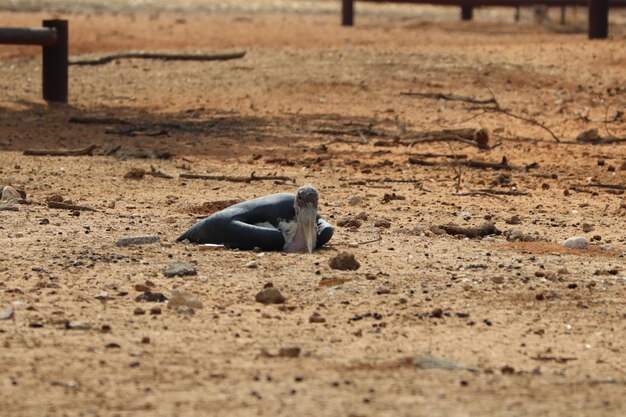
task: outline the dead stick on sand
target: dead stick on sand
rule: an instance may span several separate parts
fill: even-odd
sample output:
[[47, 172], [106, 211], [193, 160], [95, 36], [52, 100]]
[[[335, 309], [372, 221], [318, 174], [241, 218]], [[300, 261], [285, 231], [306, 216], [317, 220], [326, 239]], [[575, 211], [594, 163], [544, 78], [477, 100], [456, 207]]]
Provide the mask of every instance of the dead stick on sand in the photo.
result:
[[521, 120], [541, 128], [542, 129], [549, 133], [556, 142], [560, 144], [561, 139], [549, 128], [544, 124], [534, 119], [523, 116], [518, 115], [505, 108], [502, 107], [496, 97], [493, 91], [489, 86], [485, 85], [485, 86], [489, 91], [494, 101], [494, 108], [487, 107], [483, 110], [486, 112], [498, 112], [519, 120]]
[[96, 212], [97, 210], [90, 207], [83, 206], [53, 201], [49, 201], [47, 204], [49, 208], [62, 209], [70, 210], [85, 211], [91, 211]]
[[219, 175], [199, 174], [184, 174], [186, 173], [179, 174], [179, 177], [185, 179], [196, 179], [211, 180], [220, 181], [241, 182], [250, 183], [248, 182], [255, 181], [271, 180], [290, 181], [295, 183], [295, 178], [286, 176], [275, 175], [263, 176], [257, 176], [254, 172], [248, 177], [239, 177]]
[[526, 196], [530, 193], [513, 190], [498, 190], [483, 189], [479, 190], [471, 190], [467, 192], [457, 192], [452, 195], [459, 196], [485, 195], [508, 196]]
[[501, 162], [492, 162], [472, 160], [459, 160], [451, 162], [444, 161], [442, 162], [428, 161], [410, 157], [408, 160], [409, 163], [414, 165], [429, 166], [463, 166], [471, 168], [481, 169], [508, 170], [512, 170], [515, 168], [508, 164], [508, 160], [504, 156]]
[[464, 227], [452, 224], [442, 225], [435, 226], [450, 235], [464, 235], [470, 238], [483, 237], [496, 234], [497, 235], [501, 234], [501, 231], [497, 229], [493, 223], [487, 222], [482, 225], [474, 227]]
[[67, 150], [57, 150], [35, 149], [28, 149], [24, 151], [23, 155], [38, 156], [92, 156], [94, 150], [98, 148], [98, 146], [93, 144], [83, 149]]
[[365, 185], [369, 182], [376, 183], [421, 183], [423, 180], [413, 179], [405, 179], [383, 178], [372, 178], [358, 179], [360, 180], [349, 178], [340, 178], [340, 181], [349, 181], [349, 185]]
[[606, 184], [598, 183], [596, 184], [588, 184], [578, 185], [578, 187], [584, 187], [603, 188], [617, 190], [626, 190], [626, 185], [616, 184]]
[[400, 93], [401, 95], [408, 96], [415, 96], [425, 98], [429, 98], [446, 100], [451, 101], [460, 101], [472, 103], [477, 104], [496, 104], [495, 98], [481, 99], [465, 96], [453, 94], [440, 93], [440, 92], [435, 93], [413, 92], [409, 91]]
[[68, 120], [69, 123], [86, 124], [130, 124], [130, 122], [126, 120], [113, 117], [86, 116], [71, 116]]
[[229, 53], [215, 54], [178, 54], [158, 53], [141, 51], [139, 52], [122, 52], [115, 54], [103, 56], [96, 59], [72, 60], [68, 63], [71, 65], [102, 65], [120, 59], [147, 59], [170, 60], [195, 61], [222, 61], [243, 58], [246, 53], [245, 51]]
[[357, 242], [357, 245], [364, 245], [366, 244], [378, 242], [382, 240], [382, 237], [380, 236], [378, 237], [370, 240]]

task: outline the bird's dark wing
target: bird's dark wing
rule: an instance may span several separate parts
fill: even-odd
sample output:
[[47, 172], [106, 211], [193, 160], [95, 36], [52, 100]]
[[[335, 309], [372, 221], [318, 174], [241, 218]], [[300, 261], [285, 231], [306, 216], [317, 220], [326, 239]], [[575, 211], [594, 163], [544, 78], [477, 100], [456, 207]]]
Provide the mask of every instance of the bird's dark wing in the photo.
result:
[[319, 248], [329, 241], [332, 238], [334, 231], [333, 227], [323, 219], [318, 216], [317, 223], [317, 237], [316, 248]]
[[231, 221], [227, 227], [227, 235], [223, 240], [225, 245], [231, 247], [246, 250], [254, 249], [256, 247], [267, 251], [282, 250], [285, 243], [283, 235], [278, 229], [257, 226], [239, 221]]

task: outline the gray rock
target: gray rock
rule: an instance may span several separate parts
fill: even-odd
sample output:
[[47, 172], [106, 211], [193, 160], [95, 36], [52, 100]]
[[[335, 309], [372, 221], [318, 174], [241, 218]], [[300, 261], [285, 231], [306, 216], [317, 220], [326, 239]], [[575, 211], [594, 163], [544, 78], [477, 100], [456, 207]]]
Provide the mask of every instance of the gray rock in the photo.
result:
[[91, 329], [92, 325], [88, 322], [73, 321], [70, 321], [66, 322], [65, 327], [66, 329], [77, 330], [87, 330]]
[[356, 270], [360, 268], [360, 263], [358, 262], [353, 254], [347, 252], [343, 252], [330, 259], [329, 265], [332, 269], [343, 270]]
[[140, 302], [164, 302], [168, 300], [168, 298], [163, 294], [158, 292], [154, 293], [148, 291], [141, 294], [135, 298], [135, 301]]
[[280, 292], [277, 288], [272, 287], [268, 287], [256, 294], [255, 299], [258, 302], [264, 304], [283, 304], [286, 300], [284, 296]]
[[505, 231], [505, 236], [507, 241], [512, 242], [532, 242], [540, 240], [536, 237], [526, 234], [521, 231], [512, 229]]
[[202, 302], [193, 295], [189, 293], [180, 291], [176, 291], [172, 290], [168, 303], [168, 308], [187, 307], [195, 309], [199, 309], [203, 308]]
[[171, 263], [164, 271], [164, 275], [167, 277], [183, 276], [196, 275], [197, 273], [196, 269], [190, 262], [178, 260]]
[[9, 308], [3, 311], [0, 311], [0, 320], [6, 320], [10, 319], [14, 317], [14, 312], [13, 308]]
[[563, 243], [564, 246], [569, 248], [576, 249], [588, 249], [589, 245], [589, 240], [585, 237], [577, 236], [579, 237], [571, 237], [565, 240]]
[[141, 236], [131, 237], [127, 237], [119, 239], [115, 244], [119, 247], [131, 246], [136, 245], [142, 245], [155, 243], [159, 241], [160, 237], [156, 235], [143, 235]]
[[285, 348], [280, 348], [278, 355], [280, 357], [297, 357], [299, 356], [301, 352], [301, 348], [299, 347], [287, 347]]
[[19, 211], [19, 208], [15, 206], [5, 205], [0, 205], [0, 211]]
[[476, 371], [476, 369], [471, 368], [461, 363], [458, 363], [444, 358], [440, 358], [428, 355], [419, 355], [412, 360], [412, 364], [417, 368], [422, 369], [436, 369], [457, 370], [461, 370]]
[[102, 291], [93, 297], [99, 300], [108, 300], [110, 297], [108, 293], [104, 291]]
[[14, 188], [10, 186], [5, 186], [2, 191], [2, 193], [0, 197], [0, 201], [2, 201], [12, 203], [17, 203], [22, 197], [18, 191]]
[[582, 132], [576, 137], [576, 141], [581, 142], [593, 142], [597, 141], [601, 139], [601, 137], [597, 128], [592, 128]]

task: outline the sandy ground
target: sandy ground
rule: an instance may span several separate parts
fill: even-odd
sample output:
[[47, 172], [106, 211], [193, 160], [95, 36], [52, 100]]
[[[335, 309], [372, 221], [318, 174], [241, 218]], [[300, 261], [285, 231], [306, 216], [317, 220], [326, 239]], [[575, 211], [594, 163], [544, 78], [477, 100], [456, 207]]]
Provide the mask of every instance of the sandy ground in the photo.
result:
[[[25, 190], [30, 204], [13, 205], [20, 210], [0, 212], [0, 416], [195, 416], [199, 415], [434, 416], [622, 416], [626, 414], [626, 208], [623, 191], [591, 187], [595, 184], [625, 185], [626, 143], [587, 145], [571, 143], [584, 129], [597, 128], [602, 136], [626, 137], [626, 30], [620, 12], [612, 14], [611, 40], [590, 43], [577, 27], [511, 23], [511, 10], [466, 24], [456, 20], [457, 11], [444, 9], [438, 22], [391, 7], [362, 15], [355, 28], [340, 28], [336, 13], [252, 13], [242, 8], [222, 12], [78, 11], [69, 13], [72, 56], [78, 58], [134, 49], [199, 52], [248, 51], [244, 59], [210, 63], [125, 60], [101, 66], [71, 67], [69, 105], [47, 104], [41, 100], [39, 50], [31, 47], [0, 47], [0, 184]], [[170, 242], [220, 201], [246, 199], [272, 192], [291, 191], [308, 182], [321, 190], [321, 214], [333, 224], [361, 214], [361, 226], [337, 227], [330, 245], [312, 255], [211, 250]], [[491, 150], [455, 142], [402, 145], [416, 131], [460, 128], [487, 129]], [[500, 230], [519, 230], [540, 242], [508, 242], [503, 234], [472, 240], [432, 232], [432, 224], [479, 225], [490, 218]], [[496, 97], [500, 105], [516, 115], [545, 124], [562, 143], [558, 143], [546, 130], [499, 112], [484, 112], [486, 105], [400, 95], [405, 91], [452, 93], [481, 98]], [[297, 180], [243, 183], [180, 179], [182, 173], [290, 175]], [[136, 300], [147, 289], [171, 297], [176, 290], [190, 293], [204, 305], [192, 311]], [[505, 156], [512, 168], [499, 171], [461, 167], [424, 153], [464, 155], [466, 159], [500, 162]], [[24, 156], [26, 148], [75, 149], [98, 144], [94, 157]], [[422, 354], [461, 363], [472, 370], [420, 369], [410, 362]], [[0, 25], [37, 25], [47, 12], [0, 12]], [[270, 281], [287, 299], [285, 304], [264, 306], [254, 297]], [[331, 270], [328, 260], [347, 250], [362, 264], [357, 271]], [[198, 274], [167, 279], [162, 271], [176, 259], [193, 263]], [[97, 211], [76, 211], [49, 209], [45, 201], [53, 194]], [[119, 237], [159, 234], [160, 243], [134, 247], [117, 247]], [[175, 178], [124, 179], [129, 169], [153, 167]], [[585, 236], [593, 242], [589, 250], [567, 250], [560, 243], [570, 236]], [[77, 124], [69, 119], [88, 116], [116, 118], [127, 123]], [[528, 195], [455, 195], [455, 191], [522, 191]], [[441, 163], [432, 167], [410, 164], [409, 157]], [[297, 358], [277, 355], [283, 348], [300, 348]], [[141, 153], [174, 155], [168, 159], [138, 159]], [[375, 182], [383, 178], [413, 182]]]

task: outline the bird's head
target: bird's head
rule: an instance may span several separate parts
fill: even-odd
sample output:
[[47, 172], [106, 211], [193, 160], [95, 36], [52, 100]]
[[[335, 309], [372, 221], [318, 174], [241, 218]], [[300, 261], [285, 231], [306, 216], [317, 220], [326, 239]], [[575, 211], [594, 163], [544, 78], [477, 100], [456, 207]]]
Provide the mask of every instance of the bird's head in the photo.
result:
[[304, 185], [298, 189], [295, 199], [294, 206], [297, 221], [302, 228], [306, 240], [306, 244], [308, 252], [311, 253], [316, 246], [317, 234], [317, 217], [319, 194], [317, 190], [312, 185]]

